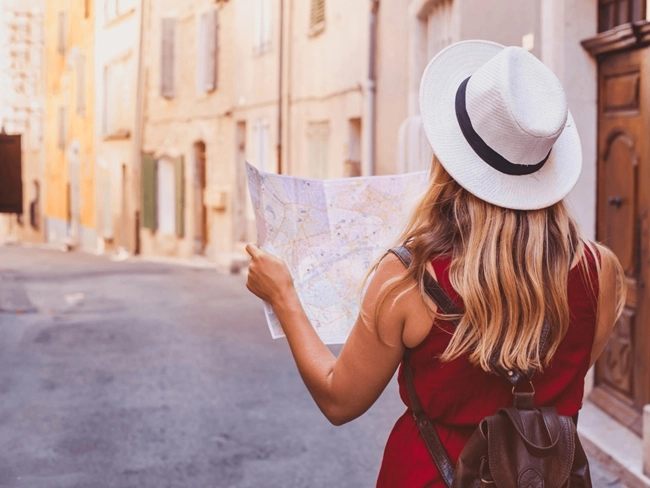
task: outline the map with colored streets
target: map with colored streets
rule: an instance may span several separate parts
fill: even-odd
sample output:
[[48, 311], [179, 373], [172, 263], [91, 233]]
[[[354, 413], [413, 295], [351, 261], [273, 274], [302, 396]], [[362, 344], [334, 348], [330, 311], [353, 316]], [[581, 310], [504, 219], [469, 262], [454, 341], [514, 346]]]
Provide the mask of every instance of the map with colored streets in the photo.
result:
[[[413, 205], [424, 189], [428, 180], [426, 172], [389, 176], [362, 177], [331, 180], [315, 180], [264, 173], [247, 163], [248, 182], [256, 220], [258, 243], [264, 250], [283, 259], [291, 272], [298, 295], [309, 319], [323, 341], [328, 344], [340, 344], [345, 342], [358, 315], [360, 299], [360, 287], [365, 273], [375, 260], [392, 245], [407, 221]], [[281, 326], [269, 304], [264, 303], [267, 321], [273, 338], [284, 337]]]

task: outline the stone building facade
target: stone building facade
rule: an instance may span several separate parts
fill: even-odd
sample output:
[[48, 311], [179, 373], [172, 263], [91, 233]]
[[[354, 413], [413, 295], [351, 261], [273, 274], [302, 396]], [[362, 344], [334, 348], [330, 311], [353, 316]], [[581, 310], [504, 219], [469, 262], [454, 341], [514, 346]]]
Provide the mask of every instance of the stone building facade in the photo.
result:
[[95, 89], [93, 71], [94, 64], [95, 6], [93, 1], [79, 2], [68, 0], [47, 0], [45, 7], [45, 72], [46, 94], [45, 148], [46, 156], [44, 172], [45, 190], [45, 230], [47, 242], [91, 250], [96, 248], [95, 187]]
[[235, 135], [232, 102], [234, 62], [233, 53], [235, 2], [218, 2], [203, 0], [182, 3], [167, 0], [147, 3], [144, 37], [144, 98], [142, 154], [141, 159], [142, 226], [140, 235], [142, 255], [171, 256], [185, 258], [204, 256], [228, 266], [232, 252], [233, 230], [231, 197], [234, 191], [234, 177]]
[[[45, 2], [41, 0], [0, 0], [0, 134], [6, 134], [7, 138], [20, 136], [20, 150], [13, 161], [3, 160], [3, 164], [14, 164], [22, 168], [22, 177], [9, 183], [21, 186], [22, 200], [18, 205], [22, 213], [0, 214], [0, 241], [7, 240], [29, 242], [42, 242], [44, 238], [44, 207], [43, 190], [46, 183], [43, 177], [43, 169], [45, 161], [44, 140], [45, 100], [45, 61], [44, 28]], [[9, 158], [8, 154], [0, 147], [0, 159]]]
[[142, 128], [141, 120], [142, 100], [141, 94], [142, 80], [141, 66], [142, 52], [142, 32], [143, 12], [141, 0], [97, 0], [95, 20], [95, 57], [94, 74], [96, 94], [96, 119], [95, 123], [96, 157], [94, 164], [96, 184], [95, 188], [97, 245], [99, 250], [109, 250], [133, 253], [138, 253], [140, 148]]

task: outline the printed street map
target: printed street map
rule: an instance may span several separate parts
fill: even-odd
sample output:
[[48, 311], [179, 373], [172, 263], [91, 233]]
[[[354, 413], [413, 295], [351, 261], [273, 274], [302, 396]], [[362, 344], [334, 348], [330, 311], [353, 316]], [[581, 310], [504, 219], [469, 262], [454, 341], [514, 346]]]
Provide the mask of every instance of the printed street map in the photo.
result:
[[[426, 172], [397, 175], [324, 180], [307, 179], [263, 173], [247, 163], [248, 184], [256, 220], [258, 245], [268, 252], [283, 259], [291, 271], [298, 295], [309, 319], [323, 341], [328, 344], [340, 344], [345, 342], [358, 315], [361, 283], [366, 271], [377, 258], [392, 245], [407, 221], [412, 206], [425, 188], [428, 178]], [[270, 306], [264, 303], [267, 320], [273, 338], [284, 337], [283, 331]]]

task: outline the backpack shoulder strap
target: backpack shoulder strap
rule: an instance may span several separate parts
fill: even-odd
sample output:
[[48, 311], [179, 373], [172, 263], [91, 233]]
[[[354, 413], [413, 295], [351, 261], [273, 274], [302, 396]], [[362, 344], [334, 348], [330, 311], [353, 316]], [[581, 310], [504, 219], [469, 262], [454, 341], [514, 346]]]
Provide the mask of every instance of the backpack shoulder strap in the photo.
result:
[[[434, 278], [427, 272], [424, 277], [424, 285], [425, 291], [438, 307], [443, 314], [450, 315], [461, 315], [462, 312]], [[405, 267], [409, 270], [412, 260], [411, 251], [406, 246], [401, 246], [388, 251], [395, 254]], [[458, 325], [458, 320], [454, 320], [454, 324]]]
[[[410, 362], [410, 349], [407, 349], [403, 359], [403, 369], [409, 400], [415, 421], [426, 446], [436, 466], [441, 477], [448, 488], [452, 486], [454, 475], [454, 467], [442, 443], [433, 423], [427, 416], [416, 392], [413, 371]], [[427, 277], [438, 286], [431, 287], [426, 286], [426, 292], [439, 307], [443, 309], [438, 303], [438, 299], [444, 303], [447, 300], [452, 301], [427, 272]], [[408, 270], [411, 263], [411, 253], [406, 247], [402, 246], [389, 251], [397, 256]]]

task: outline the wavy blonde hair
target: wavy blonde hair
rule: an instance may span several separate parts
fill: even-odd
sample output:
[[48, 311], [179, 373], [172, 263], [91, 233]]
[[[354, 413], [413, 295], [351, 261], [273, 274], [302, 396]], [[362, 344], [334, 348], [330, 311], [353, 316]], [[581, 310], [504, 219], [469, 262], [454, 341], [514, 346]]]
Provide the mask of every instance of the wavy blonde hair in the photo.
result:
[[[487, 371], [491, 371], [490, 360], [497, 353], [499, 366], [524, 370], [534, 367], [541, 370], [548, 365], [569, 327], [568, 275], [574, 259], [578, 260], [587, 282], [591, 284], [585, 246], [602, 259], [614, 256], [609, 249], [583, 239], [577, 225], [562, 202], [541, 210], [525, 211], [501, 208], [479, 199], [460, 186], [434, 158], [430, 184], [397, 242], [409, 245], [413, 259], [409, 270], [383, 284], [375, 309], [374, 324], [378, 323], [379, 311], [389, 295], [397, 298], [418, 285], [424, 300], [425, 294], [423, 283], [427, 265], [432, 257], [447, 255], [451, 257], [450, 282], [463, 301], [465, 308], [457, 328], [440, 360], [450, 361], [467, 354], [470, 362]], [[623, 271], [615, 257], [618, 277], [618, 313], [622, 310], [625, 293]], [[540, 345], [544, 318], [549, 320], [550, 332], [543, 357]], [[453, 318], [430, 310], [436, 318], [447, 319]], [[380, 259], [369, 271], [368, 276], [377, 269]], [[599, 274], [601, 260], [596, 259]], [[595, 307], [598, 298], [594, 292]]]

